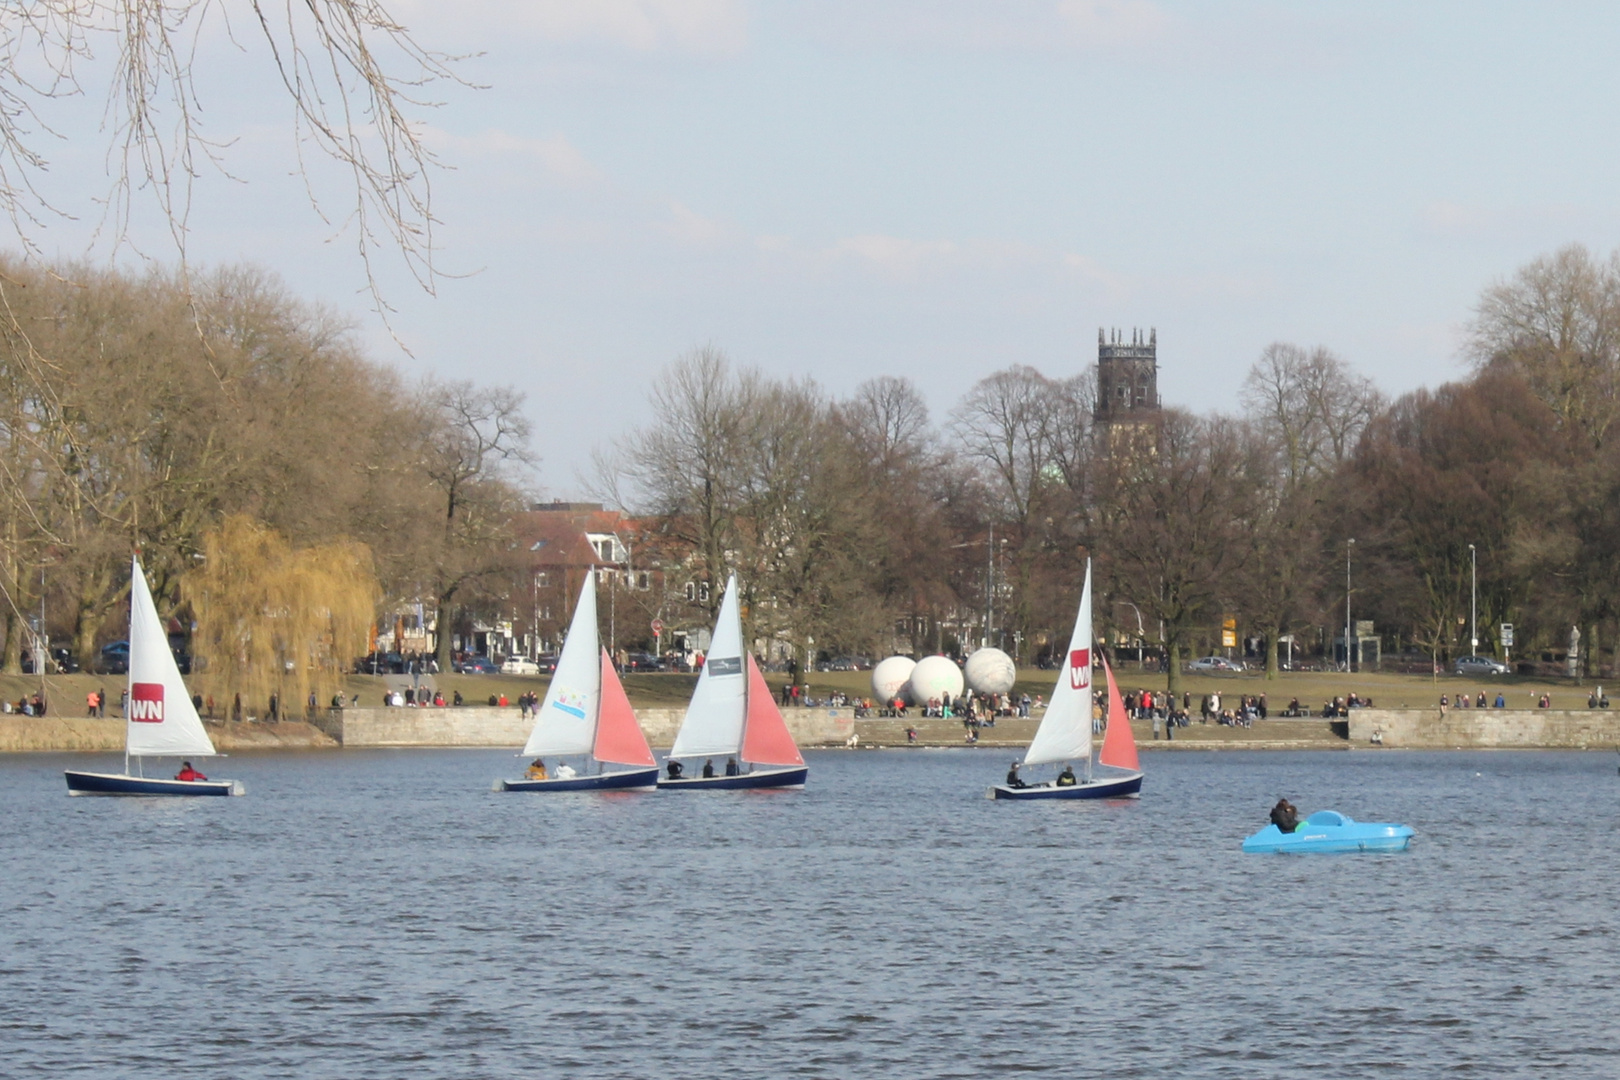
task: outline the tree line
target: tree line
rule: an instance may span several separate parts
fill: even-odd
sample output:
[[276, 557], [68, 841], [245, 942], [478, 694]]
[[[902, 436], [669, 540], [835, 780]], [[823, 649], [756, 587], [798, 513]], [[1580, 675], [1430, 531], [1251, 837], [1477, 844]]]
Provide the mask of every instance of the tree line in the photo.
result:
[[[419, 602], [452, 630], [475, 614], [510, 561], [506, 522], [522, 502], [528, 431], [521, 396], [511, 389], [429, 379], [413, 383], [363, 355], [349, 323], [329, 309], [296, 299], [277, 279], [250, 267], [227, 267], [205, 274], [156, 270], [142, 274], [5, 257], [0, 260], [0, 620], [4, 671], [17, 673], [43, 599], [47, 632], [88, 665], [101, 642], [125, 635], [130, 552], [139, 551], [162, 613], [186, 624], [209, 607], [201, 602], [204, 584], [224, 580], [222, 567], [209, 567], [209, 552], [229, 549], [227, 523], [241, 517], [289, 552], [263, 564], [304, 569], [259, 577], [256, 610], [274, 618], [320, 570], [296, 552], [325, 551], [356, 585], [342, 614], [344, 649], [357, 646], [354, 595], [390, 611]], [[237, 627], [214, 627], [210, 670], [215, 676], [249, 660], [247, 644], [234, 651], [217, 643], [252, 640]], [[271, 578], [285, 583], [286, 597], [261, 592]], [[213, 611], [235, 611], [215, 587]], [[278, 662], [303, 667], [301, 656], [283, 656]], [[447, 661], [451, 634], [439, 641]]]
[[1223, 624], [1259, 646], [1273, 675], [1284, 641], [1303, 654], [1331, 657], [1343, 632], [1347, 589], [1356, 621], [1373, 620], [1385, 647], [1441, 664], [1469, 651], [1476, 566], [1479, 651], [1508, 657], [1496, 627], [1515, 623], [1514, 659], [1565, 647], [1572, 626], [1582, 629], [1584, 669], [1595, 672], [1614, 625], [1620, 570], [1620, 461], [1612, 433], [1620, 408], [1620, 252], [1605, 261], [1576, 245], [1534, 261], [1483, 292], [1467, 330], [1467, 377], [1390, 400], [1331, 349], [1276, 342], [1250, 366], [1236, 415], [1166, 409], [1148, 426], [1096, 425], [1094, 372], [1054, 379], [1023, 365], [989, 374], [938, 420], [910, 381], [883, 375], [836, 399], [807, 379], [775, 379], [706, 347], [675, 361], [651, 389], [651, 420], [618, 440], [598, 461], [601, 494], [644, 515], [671, 573], [713, 583], [738, 570], [754, 634], [810, 652], [876, 654], [907, 642], [918, 652], [968, 650], [984, 639], [1032, 661], [1064, 646], [1085, 558], [1094, 559], [1097, 625], [1110, 643], [1133, 642], [1162, 657], [1173, 687], [1188, 656], [1219, 646]]

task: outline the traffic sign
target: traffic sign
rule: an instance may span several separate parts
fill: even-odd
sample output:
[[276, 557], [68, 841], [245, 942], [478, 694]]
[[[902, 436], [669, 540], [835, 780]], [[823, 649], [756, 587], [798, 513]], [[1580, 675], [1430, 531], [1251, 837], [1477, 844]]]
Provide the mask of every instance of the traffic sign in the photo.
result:
[[1501, 641], [1504, 647], [1512, 647], [1514, 638], [1514, 629], [1513, 624], [1507, 623], [1500, 624], [1500, 633]]
[[664, 628], [662, 621], [658, 619], [654, 619], [651, 624], [651, 630], [656, 635], [661, 635]]

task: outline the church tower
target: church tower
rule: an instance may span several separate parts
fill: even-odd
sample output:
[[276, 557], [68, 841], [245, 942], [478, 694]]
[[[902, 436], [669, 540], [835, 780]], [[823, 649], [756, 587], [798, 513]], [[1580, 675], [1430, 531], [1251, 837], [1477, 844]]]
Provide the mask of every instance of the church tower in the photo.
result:
[[1133, 330], [1128, 343], [1117, 328], [1110, 333], [1099, 328], [1097, 380], [1097, 393], [1094, 417], [1095, 424], [1111, 427], [1157, 425], [1161, 406], [1157, 388], [1156, 329], [1150, 329], [1145, 339], [1140, 330]]

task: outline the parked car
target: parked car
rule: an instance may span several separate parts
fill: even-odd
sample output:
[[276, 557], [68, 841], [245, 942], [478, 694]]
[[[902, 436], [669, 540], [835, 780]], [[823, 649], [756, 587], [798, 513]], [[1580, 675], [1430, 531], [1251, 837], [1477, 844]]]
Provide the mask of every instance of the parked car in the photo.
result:
[[119, 640], [104, 645], [99, 652], [95, 666], [96, 673], [110, 675], [127, 674], [129, 669], [129, 644], [127, 640]]
[[489, 658], [479, 655], [464, 658], [458, 668], [459, 672], [463, 674], [492, 675], [498, 673], [498, 669]]
[[640, 652], [632, 652], [627, 654], [625, 670], [632, 672], [654, 672], [660, 669], [657, 658], [648, 653]]
[[540, 673], [540, 668], [536, 662], [526, 657], [520, 656], [513, 656], [508, 658], [501, 664], [500, 669], [501, 674], [510, 675], [536, 675]]
[[1454, 672], [1459, 675], [1501, 675], [1510, 673], [1510, 668], [1506, 665], [1488, 657], [1476, 656], [1464, 656], [1457, 659], [1454, 663]]
[[1212, 672], [1217, 673], [1240, 672], [1245, 670], [1243, 663], [1218, 656], [1211, 656], [1193, 660], [1187, 664], [1187, 671], [1192, 672]]
[[537, 668], [540, 674], [554, 674], [557, 667], [558, 655], [554, 654], [543, 654], [536, 659]]

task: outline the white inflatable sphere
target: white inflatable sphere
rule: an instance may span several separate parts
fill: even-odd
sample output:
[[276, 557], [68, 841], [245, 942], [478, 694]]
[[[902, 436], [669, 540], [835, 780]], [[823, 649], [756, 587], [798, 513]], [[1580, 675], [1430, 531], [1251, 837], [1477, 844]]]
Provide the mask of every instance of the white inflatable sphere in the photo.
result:
[[967, 658], [964, 668], [964, 673], [967, 686], [977, 693], [990, 694], [1000, 694], [1010, 692], [1016, 681], [1017, 674], [1014, 662], [1003, 650], [988, 647], [977, 650]]
[[871, 680], [874, 696], [879, 702], [887, 704], [905, 692], [916, 664], [910, 657], [894, 656], [884, 659], [873, 667]]
[[953, 701], [961, 696], [964, 688], [964, 678], [961, 670], [954, 661], [946, 656], [928, 656], [918, 662], [912, 672], [910, 682], [911, 697], [914, 703], [924, 705], [934, 699], [942, 699], [948, 693]]

